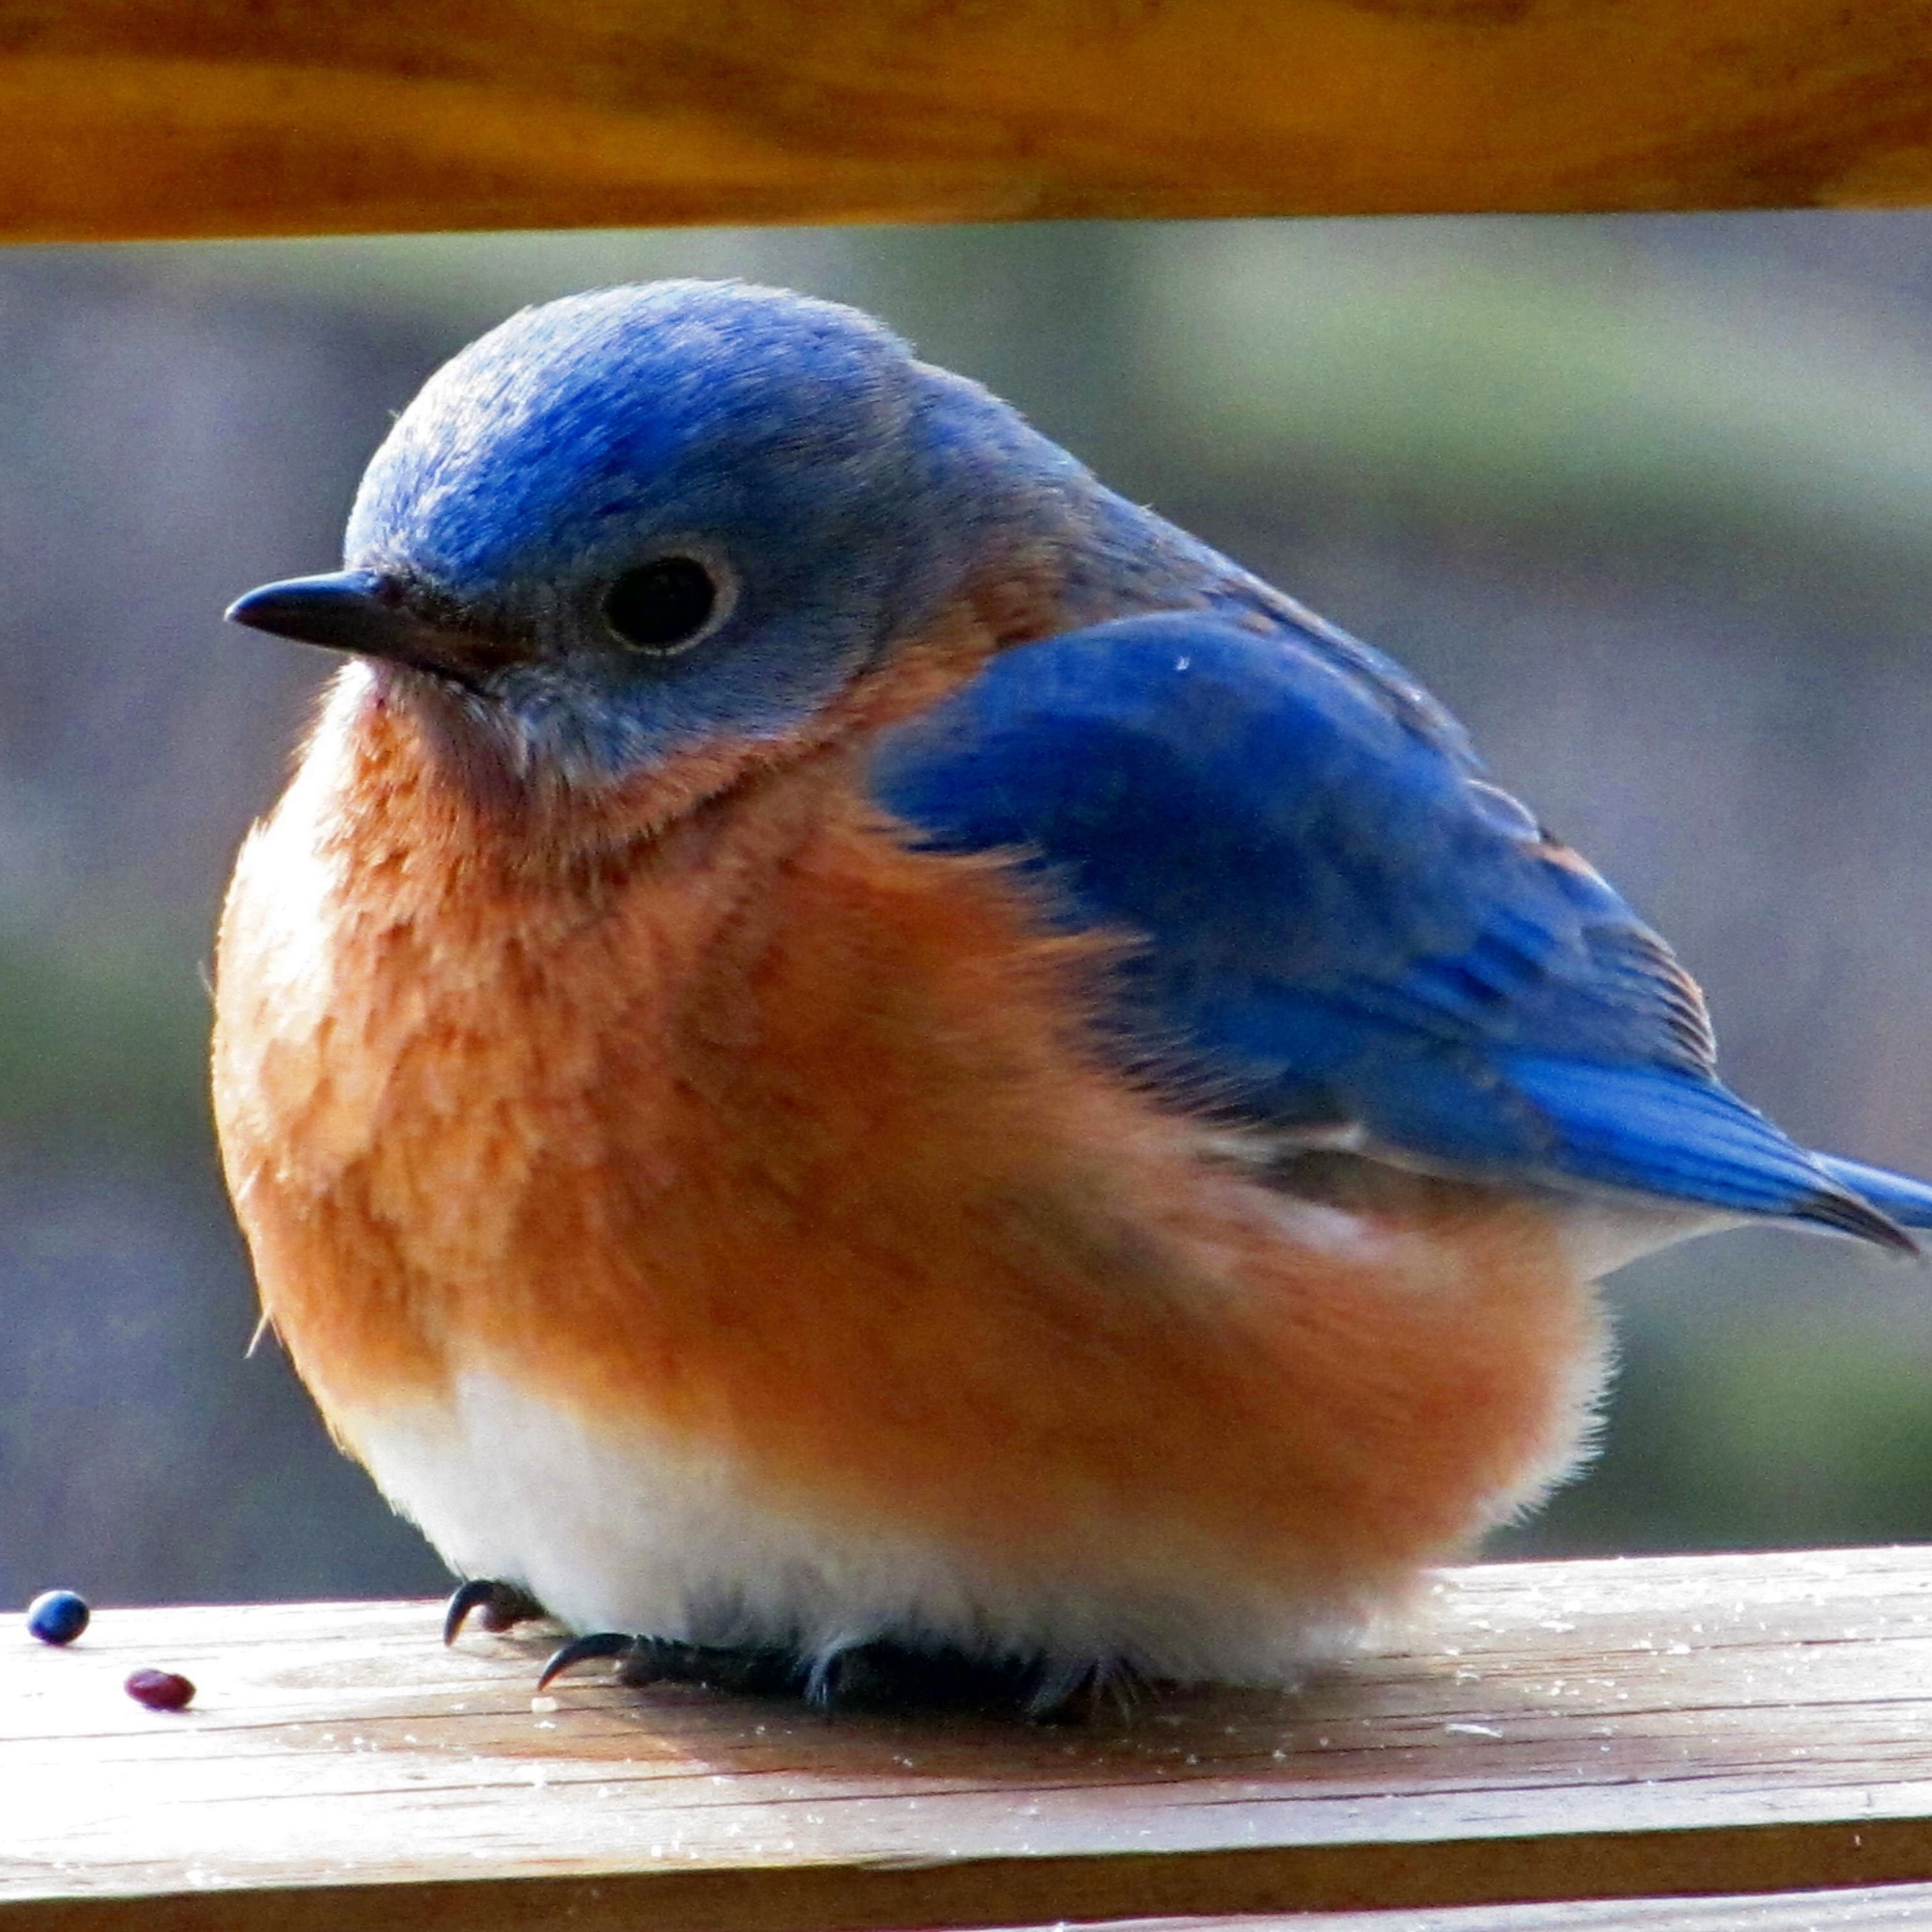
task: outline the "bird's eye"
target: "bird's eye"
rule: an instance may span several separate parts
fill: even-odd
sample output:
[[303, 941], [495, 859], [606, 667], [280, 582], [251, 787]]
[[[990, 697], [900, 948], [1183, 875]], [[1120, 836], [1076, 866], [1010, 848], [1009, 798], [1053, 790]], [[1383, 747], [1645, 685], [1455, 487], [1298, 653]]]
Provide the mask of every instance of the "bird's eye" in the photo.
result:
[[706, 628], [717, 606], [719, 588], [710, 568], [688, 556], [662, 557], [625, 572], [610, 586], [602, 607], [609, 629], [625, 644], [640, 651], [670, 653], [690, 643]]

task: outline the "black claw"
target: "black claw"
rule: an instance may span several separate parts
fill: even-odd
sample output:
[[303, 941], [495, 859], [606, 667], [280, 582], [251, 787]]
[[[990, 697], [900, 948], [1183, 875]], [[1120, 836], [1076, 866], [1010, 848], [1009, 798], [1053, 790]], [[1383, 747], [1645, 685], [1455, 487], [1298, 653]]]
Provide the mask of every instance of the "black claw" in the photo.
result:
[[1066, 1690], [1045, 1694], [1037, 1694], [1025, 1702], [1022, 1713], [1028, 1722], [1044, 1727], [1077, 1726], [1090, 1722], [1098, 1712], [1103, 1700], [1100, 1687], [1088, 1681]]
[[640, 1640], [631, 1635], [615, 1632], [602, 1632], [575, 1637], [561, 1646], [549, 1658], [538, 1678], [537, 1688], [541, 1694], [560, 1675], [580, 1663], [596, 1659], [624, 1657], [638, 1647]]
[[480, 1610], [484, 1628], [496, 1634], [507, 1630], [517, 1623], [545, 1615], [543, 1606], [521, 1587], [497, 1580], [478, 1578], [466, 1580], [452, 1592], [446, 1604], [442, 1639], [446, 1646], [452, 1645], [472, 1612]]
[[1131, 1670], [1120, 1666], [1100, 1665], [1072, 1673], [1042, 1672], [1030, 1695], [1024, 1701], [1024, 1714], [1030, 1722], [1046, 1726], [1076, 1725], [1090, 1722], [1108, 1706], [1122, 1718], [1131, 1714], [1140, 1702], [1148, 1688], [1145, 1680]]

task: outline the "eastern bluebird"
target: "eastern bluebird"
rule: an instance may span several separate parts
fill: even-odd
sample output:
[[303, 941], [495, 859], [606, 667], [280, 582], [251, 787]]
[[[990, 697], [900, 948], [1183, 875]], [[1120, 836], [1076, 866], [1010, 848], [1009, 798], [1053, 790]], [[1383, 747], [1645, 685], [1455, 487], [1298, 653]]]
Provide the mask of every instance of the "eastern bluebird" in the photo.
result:
[[586, 294], [515, 316], [434, 376], [375, 454], [351, 514], [343, 571], [258, 589], [232, 608], [237, 622], [349, 652], [287, 793], [243, 848], [221, 926], [214, 1085], [226, 1168], [272, 1321], [339, 1438], [470, 1583], [452, 1602], [503, 1623], [543, 1607], [628, 1673], [889, 1699], [966, 1688], [1051, 1711], [1109, 1676], [1280, 1682], [1352, 1643], [1436, 1562], [1538, 1497], [1577, 1461], [1605, 1366], [1594, 1278], [1648, 1248], [1760, 1218], [1813, 1225], [1910, 1251], [1932, 1188], [1802, 1148], [1720, 1084], [1699, 989], [1610, 886], [1484, 775], [1461, 729], [1400, 668], [1098, 481], [999, 401], [850, 310], [752, 286], [680, 282]]

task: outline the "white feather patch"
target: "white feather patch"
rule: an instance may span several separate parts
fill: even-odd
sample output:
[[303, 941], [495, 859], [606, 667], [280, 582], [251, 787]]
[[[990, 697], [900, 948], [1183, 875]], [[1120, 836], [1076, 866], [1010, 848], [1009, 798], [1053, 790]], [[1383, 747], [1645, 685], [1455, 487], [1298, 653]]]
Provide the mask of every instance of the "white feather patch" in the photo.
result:
[[1154, 1677], [1283, 1684], [1353, 1647], [1391, 1595], [1340, 1588], [1236, 1586], [1180, 1553], [1106, 1575], [1040, 1569], [1021, 1575], [902, 1531], [808, 1513], [748, 1481], [725, 1460], [634, 1430], [622, 1436], [598, 1431], [492, 1374], [472, 1371], [462, 1377], [452, 1403], [346, 1418], [348, 1437], [397, 1508], [417, 1522], [458, 1572], [520, 1583], [576, 1631], [611, 1630], [715, 1644], [790, 1645], [811, 1660], [881, 1636], [1058, 1664], [1124, 1664]]

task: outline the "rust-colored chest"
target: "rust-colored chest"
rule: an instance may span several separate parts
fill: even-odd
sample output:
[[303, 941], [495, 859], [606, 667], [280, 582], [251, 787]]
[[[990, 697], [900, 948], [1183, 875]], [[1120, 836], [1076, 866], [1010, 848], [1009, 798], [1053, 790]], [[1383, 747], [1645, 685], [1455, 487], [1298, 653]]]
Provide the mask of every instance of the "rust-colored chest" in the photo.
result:
[[590, 1430], [682, 1443], [784, 1492], [1059, 1562], [1074, 1548], [1174, 1550], [1176, 1536], [1264, 1569], [1342, 1540], [1370, 1565], [1444, 1546], [1562, 1456], [1580, 1425], [1594, 1324], [1536, 1215], [1477, 1194], [1418, 1220], [1334, 1228], [1208, 1158], [1200, 1128], [1102, 1063], [1088, 1035], [1098, 949], [1049, 935], [998, 866], [907, 850], [878, 818], [836, 749], [801, 758], [591, 862], [531, 864], [386, 722], [336, 706], [282, 806], [244, 850], [221, 933], [214, 1084], [224, 1159], [268, 1312], [327, 1415], [354, 1447], [360, 1419], [447, 1402], [465, 1375], [496, 1376]]
[[225, 1158], [269, 1312], [326, 1407], [443, 1383], [466, 1362], [496, 1355], [674, 1408], [717, 1399], [693, 1367], [721, 1331], [752, 1347], [829, 1289], [871, 1301], [904, 1291], [911, 1256], [959, 1221], [962, 1195], [1038, 1191], [1063, 1163], [1052, 1146], [1108, 1087], [1069, 1049], [1079, 950], [1028, 933], [1012, 891], [993, 870], [902, 850], [831, 754], [599, 862], [544, 867], [506, 862], [506, 829], [428, 769], [401, 726], [364, 712], [330, 717], [284, 803], [244, 848], [222, 926], [214, 1087]]

